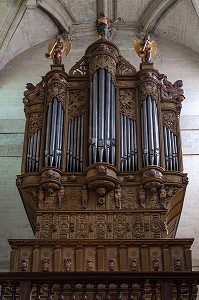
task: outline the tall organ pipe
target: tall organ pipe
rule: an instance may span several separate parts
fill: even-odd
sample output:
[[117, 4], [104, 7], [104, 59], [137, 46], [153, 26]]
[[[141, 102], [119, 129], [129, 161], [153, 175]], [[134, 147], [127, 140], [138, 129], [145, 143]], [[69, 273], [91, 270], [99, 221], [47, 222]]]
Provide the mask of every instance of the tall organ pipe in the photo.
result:
[[106, 90], [105, 88], [106, 96], [105, 119], [105, 129], [106, 127], [105, 134], [105, 152], [106, 162], [110, 162], [110, 112], [111, 96], [111, 79], [110, 74], [106, 72]]
[[36, 154], [36, 170], [34, 171], [38, 172], [39, 168], [39, 161], [40, 147], [41, 132], [41, 129], [39, 129], [37, 135], [37, 139]]
[[58, 105], [56, 97], [53, 101], [53, 107], [51, 123], [51, 128], [50, 145], [50, 166], [53, 166], [53, 164], [55, 157], [55, 145], [56, 133], [57, 117], [57, 111]]
[[93, 126], [92, 128], [93, 120], [93, 82], [90, 82], [90, 91], [89, 108], [89, 164], [92, 164], [92, 130]]
[[99, 102], [98, 100], [99, 107], [99, 111], [98, 130], [98, 134], [99, 138], [98, 143], [99, 144], [98, 149], [99, 161], [101, 162], [103, 161], [104, 147], [104, 137], [105, 121], [104, 117], [105, 107], [105, 70], [103, 69], [99, 69], [99, 78], [98, 85], [99, 91], [98, 89]]
[[133, 169], [135, 171], [137, 171], [137, 144], [136, 129], [136, 121], [132, 121], [133, 123], [133, 129], [134, 143], [134, 149], [133, 147], [134, 151], [134, 165], [135, 165]]
[[177, 145], [177, 138], [176, 134], [171, 131], [170, 129], [165, 126], [164, 127], [164, 140], [165, 156], [166, 170], [177, 171], [179, 170], [178, 154]]
[[60, 139], [62, 134], [61, 127], [62, 111], [62, 105], [59, 101], [58, 103], [57, 116], [56, 125], [56, 129], [55, 146], [55, 168], [56, 166], [58, 168], [60, 153], [61, 155], [60, 150], [61, 152], [60, 145]]
[[60, 167], [61, 160], [62, 146], [63, 117], [64, 111], [63, 113], [63, 108], [61, 102], [59, 102], [57, 98], [53, 98], [53, 100], [49, 103], [48, 107], [47, 118], [46, 135], [45, 148], [45, 166], [51, 166]]
[[149, 163], [150, 165], [154, 165], [154, 151], [155, 153], [154, 144], [154, 138], [153, 131], [154, 133], [153, 122], [154, 116], [152, 112], [152, 100], [150, 96], [149, 95], [146, 103], [147, 105], [147, 113], [148, 131], [149, 149]]
[[124, 138], [124, 134], [123, 123], [124, 116], [122, 113], [120, 116], [120, 150], [121, 154], [120, 157], [121, 167], [121, 171], [124, 171], [124, 147], [123, 149], [124, 144], [123, 142]]
[[93, 130], [92, 131], [92, 143], [93, 163], [96, 163], [97, 159], [97, 155], [98, 139], [98, 72], [95, 72], [94, 76], [93, 77], [93, 103], [92, 108], [93, 108], [92, 112], [93, 120], [91, 125]]
[[137, 148], [136, 127], [136, 121], [122, 114], [120, 114], [120, 149], [121, 171], [136, 171], [137, 169]]
[[158, 113], [156, 101], [151, 98], [151, 96], [148, 96], [146, 100], [143, 101], [141, 109], [141, 114], [142, 142], [143, 164], [143, 166], [154, 165], [159, 165], [160, 161], [159, 152], [160, 143], [159, 145], [159, 132], [158, 117]]
[[124, 170], [127, 170], [127, 131], [126, 120], [127, 118], [124, 114], [123, 120], [124, 136]]
[[89, 163], [104, 162], [115, 164], [115, 87], [112, 81], [111, 75], [104, 69], [97, 69], [93, 76], [92, 84], [90, 86], [91, 92], [90, 90], [89, 113], [90, 111], [89, 120]]
[[116, 146], [116, 141], [115, 143], [116, 135], [116, 98], [115, 87], [113, 83], [111, 83], [111, 117], [110, 115], [111, 123], [111, 137], [110, 135], [111, 143], [111, 162], [114, 166], [116, 160], [115, 156]]
[[142, 121], [141, 119], [142, 125], [142, 138], [143, 158], [143, 162], [144, 166], [148, 166], [149, 164], [148, 153], [149, 149], [148, 138], [148, 133], [147, 116], [147, 111], [146, 100], [144, 100], [143, 103], [141, 110], [141, 115]]
[[66, 171], [69, 172], [82, 172], [83, 170], [83, 134], [84, 120], [83, 115], [80, 115], [69, 122], [68, 129], [68, 139], [67, 156], [67, 160]]
[[81, 130], [80, 137], [80, 170], [82, 173], [83, 169], [83, 139], [84, 141], [83, 136], [84, 120], [84, 115], [81, 115], [80, 118], [81, 125], [80, 126]]
[[46, 131], [46, 135], [45, 152], [45, 166], [48, 166], [49, 158], [50, 152], [49, 154], [50, 148], [49, 150], [50, 144], [50, 138], [51, 126], [51, 122], [52, 106], [52, 102], [50, 102], [48, 106], [47, 123]]

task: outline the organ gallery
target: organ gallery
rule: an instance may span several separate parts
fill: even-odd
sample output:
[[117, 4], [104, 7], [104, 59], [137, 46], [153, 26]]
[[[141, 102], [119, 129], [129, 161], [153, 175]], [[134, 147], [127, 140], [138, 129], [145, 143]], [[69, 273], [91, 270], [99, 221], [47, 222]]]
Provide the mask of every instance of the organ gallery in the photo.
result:
[[166, 75], [160, 73], [149, 59], [142, 60], [139, 71], [124, 58], [115, 44], [102, 37], [87, 48], [83, 57], [66, 73], [62, 63], [52, 65], [49, 71], [38, 84], [27, 83], [23, 101], [26, 120], [21, 175], [17, 175], [17, 186], [35, 236], [34, 240], [10, 240], [11, 250], [11, 271], [50, 272], [87, 271], [190, 271], [192, 267], [190, 250], [193, 239], [179, 239], [175, 238], [188, 180], [183, 170], [179, 118], [184, 95], [181, 80], [171, 83]]

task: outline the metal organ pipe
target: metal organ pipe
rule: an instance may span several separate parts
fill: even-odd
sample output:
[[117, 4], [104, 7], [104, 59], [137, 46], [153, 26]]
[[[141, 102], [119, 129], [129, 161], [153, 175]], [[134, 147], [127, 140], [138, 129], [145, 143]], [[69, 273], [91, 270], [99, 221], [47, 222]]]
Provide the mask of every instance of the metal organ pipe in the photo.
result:
[[170, 129], [165, 126], [164, 127], [164, 140], [165, 156], [166, 170], [177, 171], [179, 170], [178, 151], [177, 148], [177, 138], [176, 134], [171, 131]]
[[89, 164], [92, 164], [92, 127], [93, 121], [92, 123], [93, 119], [93, 82], [90, 82], [90, 91], [89, 108]]
[[150, 96], [148, 96], [147, 103], [147, 116], [148, 128], [148, 132], [149, 150], [149, 165], [154, 165], [154, 137], [153, 132], [154, 134], [153, 122], [154, 116], [152, 112], [152, 100]]
[[67, 160], [66, 171], [69, 172], [82, 172], [83, 170], [83, 132], [84, 120], [83, 115], [80, 115], [69, 122], [68, 129], [68, 137], [67, 156]]
[[89, 120], [89, 163], [104, 162], [115, 164], [115, 100], [115, 87], [112, 81], [111, 76], [106, 69], [97, 69], [93, 76], [92, 84], [90, 86], [92, 94], [90, 90], [89, 113], [90, 111]]
[[136, 121], [128, 117], [121, 113], [120, 116], [120, 151], [121, 167], [121, 171], [136, 171], [137, 169], [137, 148], [136, 127]]
[[53, 101], [52, 117], [51, 122], [51, 128], [50, 145], [50, 162], [49, 160], [50, 166], [53, 166], [54, 158], [55, 160], [55, 143], [56, 135], [57, 115], [57, 107], [58, 105], [56, 97]]
[[47, 120], [46, 136], [45, 149], [45, 166], [54, 166], [58, 168], [60, 167], [61, 161], [61, 153], [62, 143], [63, 121], [63, 114], [64, 116], [63, 108], [61, 102], [59, 102], [57, 98], [55, 98], [49, 103], [48, 107]]
[[104, 141], [105, 117], [104, 119], [105, 111], [105, 70], [103, 69], [99, 69], [99, 73], [98, 90], [98, 95], [99, 99], [98, 101], [99, 109], [99, 113], [98, 118], [99, 116], [98, 123], [98, 137], [99, 135], [98, 144], [98, 148], [99, 162], [102, 162], [103, 160], [104, 148], [105, 144]]
[[93, 77], [93, 96], [92, 115], [93, 117], [92, 124], [88, 125], [92, 127], [92, 159], [93, 157], [92, 163], [96, 163], [97, 159], [97, 155], [98, 139], [98, 100], [98, 72], [95, 72], [94, 76]]
[[144, 166], [148, 166], [149, 164], [149, 159], [148, 154], [149, 150], [148, 137], [148, 133], [147, 116], [147, 111], [146, 100], [144, 100], [142, 104], [141, 113], [142, 131], [142, 140], [143, 162]]
[[153, 130], [154, 146], [154, 153], [155, 165], [159, 166], [160, 164], [160, 148], [159, 137], [159, 133], [158, 116], [158, 112], [157, 105], [155, 101], [152, 101], [153, 117]]
[[111, 87], [111, 114], [110, 118], [111, 130], [110, 136], [111, 144], [111, 162], [114, 166], [116, 159], [115, 155], [116, 147], [116, 140], [115, 142], [116, 136], [116, 98], [115, 87], [113, 83], [111, 82], [110, 81]]
[[112, 94], [111, 93], [111, 79], [110, 74], [106, 72], [106, 79], [105, 84], [106, 82], [106, 88], [105, 93], [106, 91], [106, 96], [105, 119], [105, 129], [106, 127], [105, 134], [105, 158], [107, 162], [110, 162], [110, 118], [111, 110], [110, 112], [111, 98]]
[[124, 150], [123, 148], [124, 144], [123, 142], [124, 138], [124, 134], [123, 123], [124, 115], [122, 114], [120, 114], [120, 157], [121, 167], [121, 171], [124, 171]]
[[141, 109], [141, 113], [142, 135], [142, 144], [143, 162], [143, 166], [155, 165], [159, 165], [160, 161], [159, 154], [159, 134], [158, 117], [158, 113], [156, 101], [151, 98], [151, 96], [148, 96], [146, 100], [143, 101]]

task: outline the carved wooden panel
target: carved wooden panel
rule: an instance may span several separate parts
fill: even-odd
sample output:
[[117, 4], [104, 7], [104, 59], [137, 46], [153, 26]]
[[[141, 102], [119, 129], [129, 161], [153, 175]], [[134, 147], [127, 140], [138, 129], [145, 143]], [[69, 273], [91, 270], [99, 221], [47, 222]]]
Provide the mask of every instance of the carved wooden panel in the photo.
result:
[[119, 97], [120, 113], [124, 114], [126, 116], [131, 119], [135, 120], [136, 119], [136, 115], [135, 98], [135, 90], [133, 89], [120, 89], [119, 92]]

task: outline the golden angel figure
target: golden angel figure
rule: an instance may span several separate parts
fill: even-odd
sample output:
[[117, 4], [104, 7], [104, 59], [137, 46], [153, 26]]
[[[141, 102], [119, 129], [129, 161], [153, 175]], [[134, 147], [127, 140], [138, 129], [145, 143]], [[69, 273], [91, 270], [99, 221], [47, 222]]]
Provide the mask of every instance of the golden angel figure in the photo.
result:
[[53, 43], [49, 43], [48, 48], [48, 52], [45, 54], [46, 58], [51, 58], [53, 62], [53, 64], [57, 64], [58, 65], [62, 64], [62, 58], [64, 52], [66, 57], [70, 52], [72, 47], [72, 44], [69, 42], [67, 42], [64, 46], [64, 44], [61, 40], [61, 38], [57, 38], [55, 42]]
[[157, 49], [157, 45], [155, 41], [150, 41], [150, 37], [148, 33], [144, 33], [142, 36], [141, 41], [137, 40], [134, 40], [133, 45], [135, 50], [139, 57], [141, 57], [141, 61], [144, 62], [150, 62], [151, 60], [151, 56], [155, 57]]

